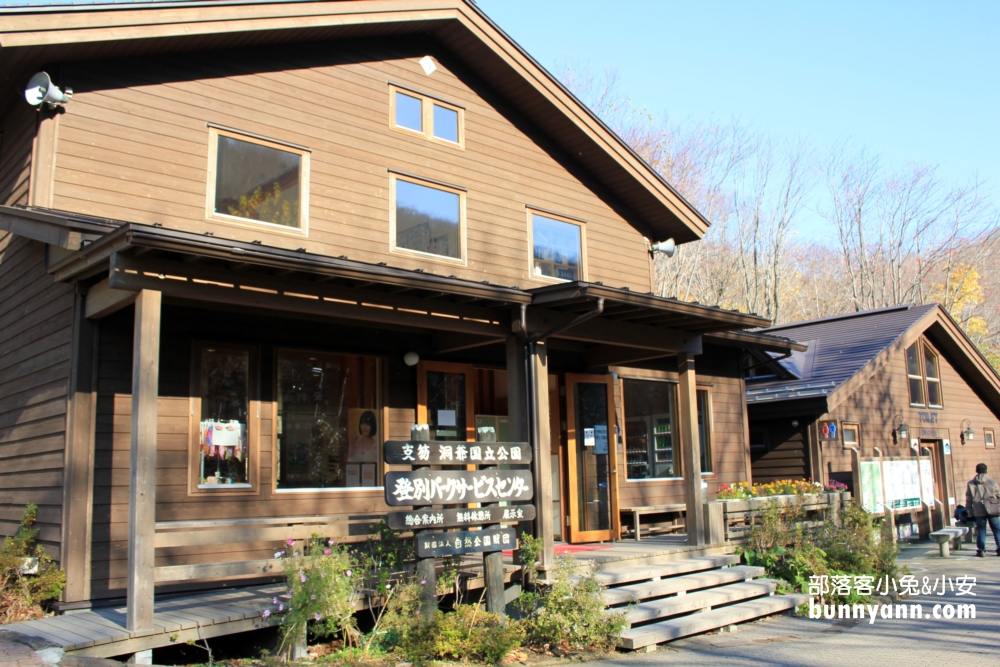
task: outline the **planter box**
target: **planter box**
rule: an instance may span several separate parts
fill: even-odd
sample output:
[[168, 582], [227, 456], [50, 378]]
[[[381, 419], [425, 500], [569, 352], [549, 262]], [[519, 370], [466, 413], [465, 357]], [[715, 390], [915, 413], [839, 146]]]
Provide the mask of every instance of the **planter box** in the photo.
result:
[[759, 497], [748, 500], [722, 500], [718, 502], [726, 503], [726, 512], [730, 513], [762, 510], [773, 504], [781, 506], [794, 506], [800, 504], [808, 508], [813, 506], [830, 504], [830, 500], [826, 496], [830, 494], [806, 494], [802, 495], [782, 495]]

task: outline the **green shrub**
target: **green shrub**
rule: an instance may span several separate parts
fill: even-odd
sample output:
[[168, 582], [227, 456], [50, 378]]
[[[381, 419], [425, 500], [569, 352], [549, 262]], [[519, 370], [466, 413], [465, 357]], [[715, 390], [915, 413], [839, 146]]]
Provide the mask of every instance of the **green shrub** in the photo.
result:
[[[14, 536], [4, 538], [0, 551], [0, 625], [44, 616], [40, 603], [59, 597], [65, 585], [65, 573], [57, 568], [37, 541], [38, 529], [34, 527], [37, 517], [37, 505], [29, 504], [25, 509], [18, 529]], [[26, 559], [38, 558], [38, 574], [27, 574], [22, 571]]]
[[531, 646], [561, 646], [566, 649], [608, 651], [615, 647], [621, 634], [629, 625], [624, 612], [606, 613], [602, 586], [596, 576], [596, 570], [592, 569], [584, 576], [577, 576], [576, 563], [572, 557], [566, 556], [558, 560], [550, 584], [539, 586], [538, 592], [525, 592], [520, 595], [516, 604], [523, 617], [520, 623], [523, 627], [527, 644]]
[[405, 658], [417, 665], [439, 659], [479, 662], [496, 665], [523, 642], [524, 632], [519, 624], [512, 622], [505, 625], [499, 616], [485, 611], [477, 605], [457, 605], [452, 613], [437, 613], [432, 623], [416, 623], [410, 627], [398, 649]]

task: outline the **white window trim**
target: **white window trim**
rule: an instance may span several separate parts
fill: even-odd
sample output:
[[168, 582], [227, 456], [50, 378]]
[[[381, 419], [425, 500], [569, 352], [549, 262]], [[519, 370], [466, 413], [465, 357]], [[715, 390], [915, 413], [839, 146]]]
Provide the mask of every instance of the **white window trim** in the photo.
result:
[[[310, 151], [296, 145], [271, 139], [267, 139], [251, 133], [245, 134], [209, 124], [208, 160], [206, 198], [206, 219], [209, 221], [249, 229], [266, 229], [271, 232], [300, 237], [309, 235], [309, 211]], [[215, 212], [215, 206], [218, 148], [218, 139], [221, 135], [250, 143], [300, 155], [300, 173], [299, 196], [300, 226], [293, 227]]]
[[[389, 250], [390, 254], [402, 255], [414, 258], [451, 265], [467, 266], [468, 262], [466, 199], [466, 193], [464, 189], [428, 179], [423, 179], [390, 171], [389, 176], [390, 180], [389, 231]], [[455, 194], [459, 196], [459, 226], [461, 257], [455, 258], [396, 246], [396, 184], [399, 180], [430, 188]]]
[[[421, 137], [430, 142], [460, 150], [465, 150], [465, 108], [443, 100], [434, 96], [395, 84], [389, 83], [389, 125], [390, 129], [415, 137]], [[396, 92], [421, 100], [422, 131], [419, 131], [396, 124]], [[433, 109], [435, 105], [457, 112], [458, 134], [458, 141], [454, 142], [435, 136], [434, 127]]]
[[575, 225], [580, 228], [581, 257], [580, 262], [580, 276], [577, 280], [588, 281], [588, 268], [586, 225], [583, 221], [566, 216], [532, 207], [526, 205], [526, 214], [528, 249], [528, 278], [534, 281], [552, 284], [568, 283], [573, 281], [556, 277], [535, 274], [534, 267], [533, 215], [536, 215], [559, 222]]

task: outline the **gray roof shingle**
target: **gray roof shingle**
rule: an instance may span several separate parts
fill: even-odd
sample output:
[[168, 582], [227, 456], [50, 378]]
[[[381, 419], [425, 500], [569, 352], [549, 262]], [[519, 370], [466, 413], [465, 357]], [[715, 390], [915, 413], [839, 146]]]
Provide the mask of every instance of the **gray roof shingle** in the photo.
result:
[[763, 333], [784, 336], [809, 346], [805, 353], [796, 352], [790, 357], [778, 362], [796, 378], [790, 379], [772, 377], [747, 380], [747, 403], [754, 404], [828, 396], [888, 347], [937, 305], [932, 304], [920, 306], [906, 305], [772, 327], [759, 331]]

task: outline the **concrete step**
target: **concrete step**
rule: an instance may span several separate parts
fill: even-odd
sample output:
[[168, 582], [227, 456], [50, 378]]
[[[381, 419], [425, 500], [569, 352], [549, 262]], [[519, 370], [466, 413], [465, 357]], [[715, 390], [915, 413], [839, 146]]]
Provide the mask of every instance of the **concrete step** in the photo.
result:
[[732, 554], [720, 554], [694, 557], [657, 563], [646, 562], [638, 563], [626, 561], [620, 561], [602, 565], [596, 575], [599, 582], [606, 586], [613, 586], [667, 577], [720, 568], [739, 563], [740, 558]]
[[746, 581], [765, 574], [765, 569], [761, 567], [745, 566], [724, 567], [677, 576], [670, 576], [657, 580], [652, 580], [606, 589], [604, 593], [606, 604], [610, 606], [635, 602], [651, 598], [659, 597]]
[[624, 632], [619, 642], [620, 647], [633, 650], [683, 637], [707, 632], [730, 625], [785, 611], [792, 610], [804, 602], [808, 601], [808, 596], [800, 593], [790, 595], [774, 595], [741, 602], [702, 613], [695, 613], [629, 629]]
[[776, 588], [773, 583], [743, 582], [719, 586], [709, 589], [645, 602], [628, 608], [627, 616], [634, 629], [637, 624], [694, 612], [705, 612], [710, 609], [754, 598], [773, 595]]
[[733, 544], [707, 546], [695, 548], [666, 546], [661, 549], [650, 550], [644, 547], [639, 550], [633, 550], [620, 545], [626, 545], [628, 541], [616, 543], [621, 547], [612, 550], [591, 552], [578, 554], [580, 572], [585, 572], [591, 563], [596, 563], [601, 569], [633, 567], [674, 562], [699, 557], [732, 555], [735, 550]]

